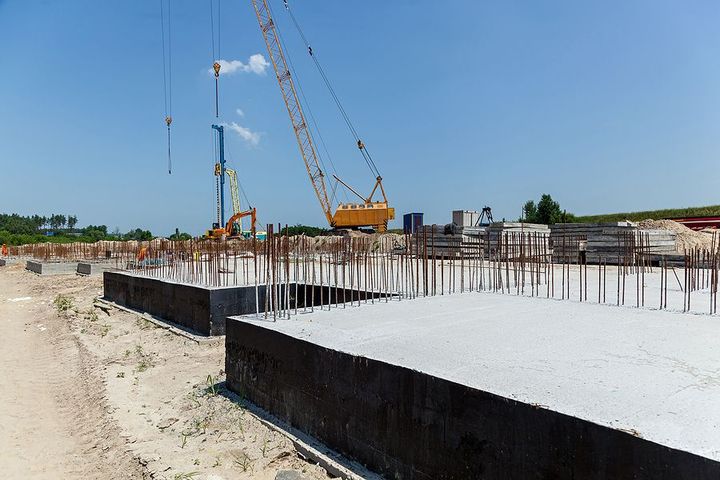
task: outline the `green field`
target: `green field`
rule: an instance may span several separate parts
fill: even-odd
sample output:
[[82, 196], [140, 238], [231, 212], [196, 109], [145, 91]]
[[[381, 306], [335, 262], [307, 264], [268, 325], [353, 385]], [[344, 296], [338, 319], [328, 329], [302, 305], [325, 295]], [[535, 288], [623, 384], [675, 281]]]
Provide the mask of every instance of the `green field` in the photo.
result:
[[720, 216], [720, 205], [696, 207], [647, 211], [631, 212], [583, 216], [577, 216], [575, 222], [592, 223], [615, 222], [624, 220], [637, 221], [648, 219], [652, 219], [657, 220], [661, 219], [690, 217], [707, 216]]

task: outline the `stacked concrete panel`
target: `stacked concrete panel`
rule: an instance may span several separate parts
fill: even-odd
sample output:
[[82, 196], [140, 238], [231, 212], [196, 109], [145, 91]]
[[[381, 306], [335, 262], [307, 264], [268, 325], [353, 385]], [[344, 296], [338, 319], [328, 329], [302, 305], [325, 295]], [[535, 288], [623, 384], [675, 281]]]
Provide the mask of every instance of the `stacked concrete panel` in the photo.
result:
[[497, 222], [490, 225], [487, 229], [485, 237], [485, 241], [487, 245], [487, 254], [494, 256], [499, 252], [503, 252], [504, 257], [510, 257], [550, 255], [549, 241], [550, 231], [547, 225], [539, 224], [515, 222]]
[[638, 232], [643, 238], [636, 240], [636, 248], [647, 254], [676, 254], [676, 246], [677, 234], [669, 230], [649, 229], [640, 229]]
[[599, 263], [603, 262], [613, 264], [634, 262], [637, 254], [670, 254], [675, 252], [675, 246], [676, 234], [666, 230], [639, 230], [634, 226], [617, 226], [603, 228], [592, 233], [587, 239], [586, 258], [587, 263]]
[[[557, 262], [567, 262], [574, 263], [578, 262], [581, 257], [582, 252], [587, 251], [588, 238], [598, 239], [605, 236], [604, 231], [613, 232], [614, 236], [619, 232], [631, 232], [634, 226], [629, 222], [612, 222], [610, 223], [558, 223], [550, 226], [550, 242], [553, 252], [553, 260]], [[615, 245], [618, 241], [615, 237]]]
[[639, 230], [635, 224], [630, 221], [607, 223], [563, 223], [555, 224], [550, 227], [550, 243], [552, 248], [554, 261], [575, 263], [584, 257], [587, 262], [592, 263], [606, 262], [613, 264], [617, 263], [632, 262], [636, 254], [640, 253], [651, 254], [674, 254], [676, 246], [676, 234], [668, 230]]
[[438, 258], [459, 258], [461, 254], [465, 257], [482, 255], [485, 227], [464, 227], [453, 224], [446, 225], [426, 225], [419, 228], [412, 241], [412, 250], [416, 255]]

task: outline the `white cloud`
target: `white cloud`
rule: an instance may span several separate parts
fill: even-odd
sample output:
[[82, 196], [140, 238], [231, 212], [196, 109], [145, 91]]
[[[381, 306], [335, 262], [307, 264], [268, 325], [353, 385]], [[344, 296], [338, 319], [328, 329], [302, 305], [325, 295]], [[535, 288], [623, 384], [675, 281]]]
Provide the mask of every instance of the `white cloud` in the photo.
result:
[[242, 109], [238, 108], [236, 110], [237, 115], [244, 118], [245, 114]]
[[239, 137], [253, 146], [257, 146], [260, 141], [260, 133], [251, 131], [251, 130], [236, 123], [236, 122], [232, 122], [229, 124], [223, 124], [228, 128], [233, 131], [237, 133]]
[[[238, 72], [253, 73], [259, 75], [265, 75], [267, 67], [271, 65], [270, 64], [263, 55], [258, 53], [250, 56], [248, 62], [244, 63], [239, 60], [230, 60], [230, 61], [221, 59], [217, 61], [220, 65], [220, 75], [230, 75]], [[211, 67], [208, 72], [214, 75], [214, 71]]]

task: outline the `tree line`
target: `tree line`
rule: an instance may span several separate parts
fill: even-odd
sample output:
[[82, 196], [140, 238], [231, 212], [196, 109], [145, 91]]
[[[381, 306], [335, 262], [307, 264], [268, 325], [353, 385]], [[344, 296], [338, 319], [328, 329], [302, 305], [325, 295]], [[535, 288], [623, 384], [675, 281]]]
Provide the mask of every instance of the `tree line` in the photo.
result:
[[77, 228], [78, 220], [76, 215], [53, 214], [49, 216], [42, 216], [38, 215], [24, 216], [14, 213], [12, 214], [0, 214], [0, 244], [17, 245], [44, 242], [64, 243], [77, 242], [95, 242], [101, 240], [150, 240], [155, 238], [150, 231], [137, 228], [123, 234], [116, 228], [114, 232], [108, 232], [107, 225], [88, 225], [82, 228]]

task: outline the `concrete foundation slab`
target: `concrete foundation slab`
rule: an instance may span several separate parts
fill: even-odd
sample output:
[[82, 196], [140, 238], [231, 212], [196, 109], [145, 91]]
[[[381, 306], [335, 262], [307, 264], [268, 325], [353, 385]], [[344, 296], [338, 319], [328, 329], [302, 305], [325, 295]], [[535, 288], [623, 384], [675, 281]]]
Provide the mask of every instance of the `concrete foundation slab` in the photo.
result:
[[720, 479], [720, 375], [717, 344], [720, 328], [716, 318], [540, 299], [473, 293], [323, 311], [273, 323], [249, 318], [227, 319], [226, 368], [229, 387], [282, 419], [389, 478], [417, 479], [462, 478], [604, 479], [611, 478], [658, 479]]
[[77, 270], [77, 263], [71, 262], [44, 262], [28, 260], [26, 263], [26, 269], [35, 273], [43, 275], [75, 274]]

